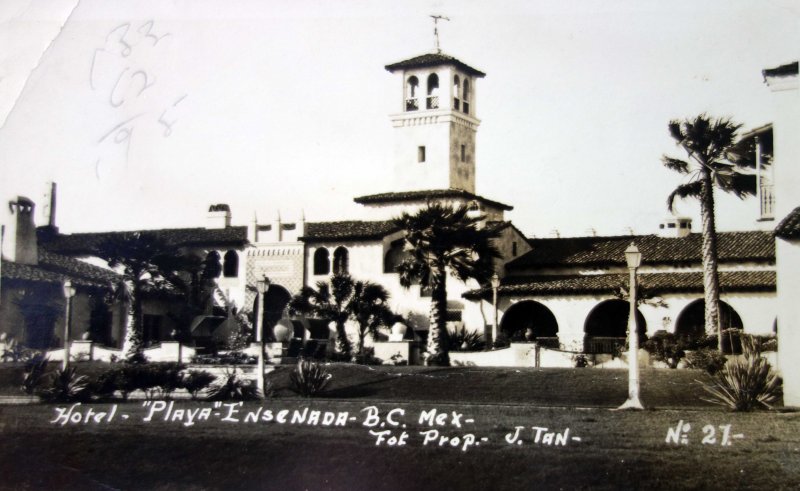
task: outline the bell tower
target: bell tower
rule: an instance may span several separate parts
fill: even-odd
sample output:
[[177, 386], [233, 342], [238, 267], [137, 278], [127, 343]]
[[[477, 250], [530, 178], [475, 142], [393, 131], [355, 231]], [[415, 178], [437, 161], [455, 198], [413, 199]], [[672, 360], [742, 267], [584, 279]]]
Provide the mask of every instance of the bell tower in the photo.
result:
[[384, 68], [399, 78], [398, 93], [399, 111], [390, 115], [394, 131], [394, 165], [395, 191], [404, 191], [446, 189], [460, 189], [471, 193], [475, 193], [475, 150], [476, 134], [480, 121], [476, 116], [476, 80], [486, 75], [482, 72], [440, 51], [437, 46], [436, 51], [388, 65]]

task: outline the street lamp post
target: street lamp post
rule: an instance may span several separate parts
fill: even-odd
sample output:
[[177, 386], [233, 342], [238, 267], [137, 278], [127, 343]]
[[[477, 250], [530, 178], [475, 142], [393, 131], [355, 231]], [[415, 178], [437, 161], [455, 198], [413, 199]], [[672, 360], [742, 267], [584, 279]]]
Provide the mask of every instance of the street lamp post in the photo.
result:
[[62, 363], [62, 368], [65, 372], [69, 366], [70, 348], [71, 318], [71, 302], [76, 293], [76, 289], [72, 285], [71, 280], [66, 280], [63, 285], [63, 292], [66, 300], [65, 315], [64, 340], [64, 351]]
[[491, 343], [489, 343], [489, 349], [491, 349], [491, 345], [497, 341], [498, 331], [498, 304], [497, 306], [498, 289], [500, 285], [500, 279], [496, 272], [491, 278], [491, 285], [493, 293], [493, 319], [492, 336]]
[[628, 398], [624, 404], [618, 409], [644, 409], [639, 397], [640, 387], [638, 357], [638, 335], [636, 323], [636, 292], [637, 288], [636, 279], [636, 272], [641, 263], [642, 255], [633, 242], [625, 251], [625, 255], [630, 277], [629, 296], [630, 312], [628, 322], [629, 350], [628, 362], [629, 368], [629, 379]]
[[256, 342], [258, 346], [258, 361], [257, 386], [260, 396], [264, 397], [265, 384], [264, 375], [265, 364], [264, 357], [263, 318], [264, 320], [265, 308], [264, 299], [270, 285], [270, 280], [264, 275], [262, 279], [256, 281], [256, 285], [258, 296], [258, 301], [259, 309], [256, 321]]

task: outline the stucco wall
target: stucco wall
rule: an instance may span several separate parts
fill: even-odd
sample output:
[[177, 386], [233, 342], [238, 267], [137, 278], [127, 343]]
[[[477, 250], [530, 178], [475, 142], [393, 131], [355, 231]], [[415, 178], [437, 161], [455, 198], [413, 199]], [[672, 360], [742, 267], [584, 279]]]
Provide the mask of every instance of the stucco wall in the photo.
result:
[[[558, 296], [538, 297], [532, 296], [513, 298], [501, 297], [498, 301], [498, 314], [501, 326], [504, 315], [512, 305], [525, 300], [534, 300], [546, 306], [553, 314], [558, 324], [558, 334], [560, 343], [565, 346], [574, 348], [582, 346], [585, 333], [585, 323], [591, 311], [603, 301], [616, 298], [611, 296], [581, 295], [583, 296]], [[772, 333], [772, 327], [777, 307], [777, 298], [775, 293], [741, 293], [733, 295], [722, 295], [721, 300], [729, 304], [742, 318], [745, 332], [752, 334], [768, 335]], [[649, 336], [662, 328], [673, 333], [681, 312], [692, 302], [702, 298], [701, 294], [667, 295], [663, 297], [667, 307], [657, 307], [645, 304], [638, 307], [646, 322], [646, 331]], [[491, 301], [467, 301], [464, 316], [465, 324], [468, 329], [481, 332], [484, 320], [491, 325], [493, 313]], [[485, 315], [481, 315], [481, 308]]]
[[778, 344], [779, 350], [778, 357], [784, 385], [784, 404], [792, 406], [800, 406], [800, 357], [797, 353], [800, 348], [800, 273], [800, 241], [787, 241], [777, 238], [776, 243], [777, 248], [778, 274], [777, 280], [778, 288], [777, 310], [778, 314]]

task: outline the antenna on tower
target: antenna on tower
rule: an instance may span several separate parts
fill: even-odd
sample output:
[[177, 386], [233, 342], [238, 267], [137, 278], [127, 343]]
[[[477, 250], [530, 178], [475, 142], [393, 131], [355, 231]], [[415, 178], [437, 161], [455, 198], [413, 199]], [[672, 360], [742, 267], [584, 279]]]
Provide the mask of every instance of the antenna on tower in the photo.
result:
[[436, 51], [437, 53], [441, 53], [438, 30], [438, 20], [444, 20], [451, 21], [448, 17], [440, 15], [429, 15], [434, 21], [434, 39]]

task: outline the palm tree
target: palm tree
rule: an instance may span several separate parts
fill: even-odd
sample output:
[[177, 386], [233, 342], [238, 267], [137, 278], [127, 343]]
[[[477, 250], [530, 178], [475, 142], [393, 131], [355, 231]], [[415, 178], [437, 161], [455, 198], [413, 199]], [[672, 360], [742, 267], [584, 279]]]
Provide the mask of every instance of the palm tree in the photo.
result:
[[352, 345], [345, 332], [345, 324], [351, 315], [349, 305], [354, 289], [354, 282], [349, 275], [335, 274], [330, 279], [330, 283], [322, 281], [317, 282], [316, 289], [306, 286], [301, 289], [300, 293], [292, 298], [289, 303], [289, 311], [293, 314], [311, 314], [317, 317], [334, 322], [336, 326], [338, 349], [349, 358], [352, 354]]
[[688, 153], [689, 160], [676, 159], [665, 155], [661, 159], [665, 166], [689, 177], [688, 181], [678, 186], [667, 198], [668, 209], [672, 211], [676, 197], [685, 198], [690, 197], [699, 199], [702, 218], [702, 256], [704, 277], [705, 315], [706, 332], [718, 334], [718, 348], [722, 350], [722, 336], [719, 319], [719, 290], [717, 244], [715, 221], [714, 186], [742, 198], [756, 193], [756, 176], [752, 173], [742, 172], [754, 167], [754, 162], [748, 158], [743, 146], [737, 143], [737, 133], [741, 126], [726, 118], [713, 119], [704, 113], [693, 119], [670, 121], [668, 126], [671, 137]]
[[378, 333], [378, 328], [382, 326], [389, 327], [396, 317], [387, 304], [389, 293], [383, 286], [367, 281], [357, 281], [354, 286], [349, 308], [352, 317], [358, 324], [358, 354], [364, 356], [364, 342], [368, 333], [374, 340]]
[[409, 256], [398, 265], [401, 286], [408, 288], [417, 281], [431, 292], [430, 324], [428, 337], [426, 365], [449, 365], [446, 323], [447, 290], [446, 281], [448, 273], [464, 282], [471, 278], [481, 283], [486, 283], [494, 272], [493, 261], [501, 256], [493, 241], [500, 236], [496, 228], [480, 227], [483, 216], [470, 216], [469, 208], [465, 205], [454, 206], [438, 203], [430, 203], [413, 214], [405, 213], [394, 220], [395, 224], [406, 231], [405, 238]]
[[359, 327], [358, 336], [358, 355], [364, 355], [364, 341], [367, 334], [375, 337], [380, 326], [388, 326], [396, 316], [387, 305], [389, 294], [383, 286], [367, 281], [355, 281], [347, 274], [334, 274], [328, 283], [321, 281], [317, 283], [317, 288], [305, 287], [289, 301], [289, 307], [291, 314], [310, 314], [335, 322], [339, 347], [340, 351], [349, 357], [352, 353], [352, 346], [346, 334], [345, 323], [351, 319], [356, 321]]
[[142, 296], [145, 291], [176, 291], [185, 292], [189, 285], [181, 276], [181, 272], [192, 267], [190, 258], [181, 255], [176, 247], [171, 246], [152, 233], [136, 232], [125, 232], [111, 236], [96, 246], [95, 254], [107, 262], [109, 267], [120, 270], [122, 281], [121, 295], [127, 300], [129, 307], [128, 320], [123, 350], [128, 357], [141, 352], [143, 340]]

